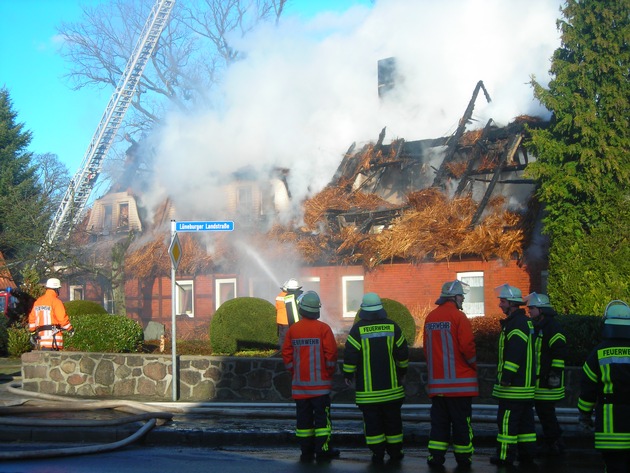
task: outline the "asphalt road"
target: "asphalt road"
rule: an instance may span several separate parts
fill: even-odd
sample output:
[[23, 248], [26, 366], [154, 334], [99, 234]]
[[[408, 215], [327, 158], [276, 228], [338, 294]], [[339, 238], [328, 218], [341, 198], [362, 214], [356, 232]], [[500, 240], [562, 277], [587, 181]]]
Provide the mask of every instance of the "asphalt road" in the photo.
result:
[[[250, 447], [217, 449], [207, 448], [133, 446], [109, 453], [31, 460], [0, 461], [0, 472], [13, 473], [153, 473], [157, 472], [200, 473], [216, 472], [225, 473], [244, 473], [248, 472], [265, 473], [306, 472], [320, 471], [325, 473], [393, 471], [405, 473], [435, 472], [426, 465], [426, 451], [421, 449], [406, 449], [406, 457], [399, 466], [390, 465], [374, 466], [370, 464], [370, 454], [367, 449], [343, 449], [341, 458], [326, 464], [302, 464], [298, 462], [299, 449], [272, 448], [258, 449]], [[501, 468], [489, 464], [490, 449], [475, 453], [471, 473], [504, 472], [575, 473], [591, 473], [604, 471], [599, 457], [591, 452], [569, 454], [562, 458], [548, 461], [539, 461], [536, 466]], [[446, 473], [459, 472], [451, 455], [442, 471]], [[12, 445], [13, 449], [24, 451], [34, 448], [29, 445]]]

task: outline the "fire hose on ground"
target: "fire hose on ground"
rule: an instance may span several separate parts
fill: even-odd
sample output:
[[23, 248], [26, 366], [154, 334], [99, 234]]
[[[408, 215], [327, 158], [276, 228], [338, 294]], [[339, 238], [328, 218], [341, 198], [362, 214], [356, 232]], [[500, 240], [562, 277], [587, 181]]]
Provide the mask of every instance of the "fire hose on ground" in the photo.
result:
[[[42, 426], [85, 427], [118, 425], [141, 421], [148, 421], [136, 433], [120, 441], [106, 444], [32, 451], [0, 452], [0, 459], [20, 459], [78, 455], [107, 452], [127, 446], [141, 438], [157, 425], [161, 425], [173, 419], [175, 415], [227, 418], [237, 417], [251, 419], [292, 419], [295, 415], [295, 405], [291, 402], [275, 403], [209, 402], [186, 403], [178, 402], [155, 402], [143, 403], [126, 400], [88, 400], [24, 391], [19, 383], [12, 383], [6, 390], [27, 398], [34, 398], [50, 402], [39, 402], [37, 406], [29, 406], [19, 405], [8, 407], [0, 407], [0, 424], [24, 426]], [[59, 411], [90, 411], [100, 409], [114, 409], [131, 415], [115, 419], [93, 420], [51, 420], [19, 417], [15, 418], [2, 416], [14, 414]], [[403, 406], [402, 417], [405, 422], [430, 422], [430, 404], [408, 404]], [[473, 421], [480, 423], [496, 423], [496, 405], [473, 404]], [[332, 404], [336, 419], [355, 420], [360, 421], [362, 417], [354, 404]], [[559, 422], [566, 425], [577, 424], [577, 408], [557, 408]]]
[[[97, 427], [128, 424], [128, 423], [146, 421], [135, 433], [122, 440], [106, 444], [18, 451], [0, 452], [0, 460], [6, 460], [46, 458], [81, 455], [106, 452], [125, 447], [140, 439], [156, 426], [172, 419], [173, 414], [139, 402], [110, 400], [100, 401], [76, 399], [65, 397], [31, 392], [22, 390], [19, 383], [13, 383], [6, 389], [10, 392], [30, 398], [42, 399], [49, 402], [40, 403], [36, 406], [26, 406], [22, 404], [6, 407], [0, 407], [0, 424], [17, 426], [72, 427]], [[42, 412], [75, 411], [90, 411], [104, 409], [111, 409], [131, 414], [127, 416], [113, 419], [91, 420], [63, 419], [41, 419], [22, 417], [5, 417], [6, 415]]]

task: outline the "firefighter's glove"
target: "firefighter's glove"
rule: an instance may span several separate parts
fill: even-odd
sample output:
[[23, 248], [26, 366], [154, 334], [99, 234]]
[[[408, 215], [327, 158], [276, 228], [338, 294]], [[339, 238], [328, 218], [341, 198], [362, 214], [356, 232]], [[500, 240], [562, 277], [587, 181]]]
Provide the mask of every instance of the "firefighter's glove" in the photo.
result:
[[594, 426], [591, 413], [580, 411], [578, 420], [578, 424], [581, 430], [587, 432], [592, 432], [593, 430], [593, 426]]
[[547, 381], [549, 388], [556, 388], [560, 387], [561, 383], [561, 379], [560, 375], [556, 372], [551, 371], [549, 375]]
[[67, 333], [70, 337], [74, 336], [75, 332], [75, 330], [73, 329], [71, 329], [67, 331]]
[[39, 339], [39, 335], [38, 337], [37, 333], [34, 332], [30, 334], [30, 336], [29, 340], [32, 346], [37, 346], [38, 341]]

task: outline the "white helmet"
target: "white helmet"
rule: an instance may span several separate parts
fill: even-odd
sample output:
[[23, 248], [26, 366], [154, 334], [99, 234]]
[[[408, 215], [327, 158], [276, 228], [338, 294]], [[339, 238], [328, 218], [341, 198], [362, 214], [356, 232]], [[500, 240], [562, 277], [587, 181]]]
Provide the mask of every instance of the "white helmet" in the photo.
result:
[[59, 279], [55, 278], [51, 278], [47, 280], [45, 287], [47, 288], [54, 289], [58, 289], [61, 287], [61, 283]]
[[464, 295], [469, 292], [470, 288], [469, 285], [458, 280], [450, 281], [443, 284], [440, 296], [442, 298], [453, 297], [457, 295]]
[[506, 283], [502, 285], [495, 288], [495, 292], [498, 298], [505, 299], [508, 301], [522, 304], [524, 303], [521, 290], [517, 288]]
[[287, 290], [291, 291], [295, 291], [299, 290], [303, 286], [300, 286], [297, 280], [293, 278], [291, 278], [286, 282], [284, 286]]

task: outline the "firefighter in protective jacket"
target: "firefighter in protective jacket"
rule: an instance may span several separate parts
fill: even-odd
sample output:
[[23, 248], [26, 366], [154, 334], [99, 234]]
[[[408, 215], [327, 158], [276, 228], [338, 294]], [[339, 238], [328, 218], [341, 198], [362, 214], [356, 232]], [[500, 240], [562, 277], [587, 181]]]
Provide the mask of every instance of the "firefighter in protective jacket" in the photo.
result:
[[36, 300], [32, 309], [29, 315], [29, 331], [36, 337], [38, 337], [40, 349], [47, 351], [58, 350], [63, 350], [63, 336], [60, 330], [68, 331], [70, 336], [74, 333], [73, 328], [67, 315], [63, 304], [58, 296], [61, 285], [60, 280], [56, 278], [49, 278], [46, 283], [46, 290], [45, 294]]
[[595, 430], [594, 434], [595, 448], [601, 452], [608, 473], [626, 472], [630, 471], [630, 307], [624, 301], [614, 300], [607, 305], [604, 314], [604, 323], [602, 331], [602, 340], [589, 355], [583, 366], [580, 395], [578, 401], [578, 407], [580, 414], [580, 425], [592, 428], [592, 413], [595, 409]]
[[387, 314], [378, 295], [374, 293], [368, 293], [364, 295], [358, 315], [359, 319], [351, 328], [345, 346], [343, 371], [346, 382], [349, 387], [355, 379], [355, 401], [362, 412], [364, 423], [364, 432], [367, 445], [372, 452], [372, 463], [379, 464], [384, 463], [384, 456], [387, 451], [391, 462], [399, 462], [404, 456], [402, 448], [403, 436], [401, 409], [405, 395], [402, 382], [408, 367], [408, 346], [400, 328], [395, 322], [387, 318]]
[[501, 322], [501, 330], [499, 338], [497, 375], [492, 394], [498, 401], [497, 421], [498, 429], [496, 454], [490, 458], [490, 462], [497, 465], [512, 465], [516, 458], [522, 464], [532, 464], [536, 439], [534, 414], [535, 376], [536, 371], [534, 351], [533, 324], [520, 306], [524, 303], [521, 290], [505, 283], [496, 289], [500, 300], [499, 306], [506, 316]]
[[306, 291], [298, 302], [298, 309], [302, 319], [289, 326], [282, 349], [283, 362], [292, 376], [292, 396], [296, 403], [296, 435], [299, 441], [302, 453], [300, 458], [301, 462], [310, 462], [315, 458], [318, 462], [330, 460], [339, 456], [339, 450], [330, 447], [331, 427], [330, 407], [331, 403], [330, 396], [333, 376], [336, 370], [338, 353], [336, 341], [330, 326], [319, 320], [321, 303], [318, 294], [313, 291]]
[[428, 394], [432, 401], [430, 417], [431, 427], [428, 446], [429, 452], [427, 462], [431, 467], [444, 465], [446, 452], [452, 439], [454, 453], [458, 466], [465, 468], [470, 466], [473, 452], [471, 418], [472, 414], [472, 398], [478, 395], [478, 388], [475, 341], [470, 321], [462, 310], [467, 285], [456, 280], [444, 283], [440, 296], [435, 303], [439, 306], [429, 313], [425, 320], [423, 335], [423, 350], [427, 361], [428, 379], [427, 384]]
[[561, 437], [562, 431], [556, 415], [555, 404], [565, 398], [564, 375], [566, 352], [566, 338], [560, 325], [555, 318], [556, 313], [551, 305], [547, 295], [534, 293], [528, 295], [525, 299], [534, 328], [536, 367], [535, 410], [541, 424], [543, 435], [540, 444], [540, 453], [547, 455], [560, 455], [564, 453], [565, 447]]

